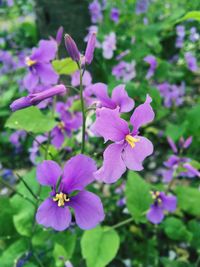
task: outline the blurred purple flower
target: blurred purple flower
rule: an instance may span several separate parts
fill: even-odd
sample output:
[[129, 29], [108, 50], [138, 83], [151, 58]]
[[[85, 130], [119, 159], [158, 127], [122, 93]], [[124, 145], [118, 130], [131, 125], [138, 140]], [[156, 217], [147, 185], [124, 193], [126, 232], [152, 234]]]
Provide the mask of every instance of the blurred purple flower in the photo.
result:
[[[80, 85], [80, 71], [76, 71], [72, 74], [71, 79], [71, 85], [75, 87]], [[84, 71], [83, 77], [82, 78], [82, 82], [83, 86], [89, 86], [92, 82], [92, 77], [89, 71]]]
[[157, 61], [155, 57], [151, 55], [149, 55], [145, 57], [144, 60], [146, 62], [150, 65], [150, 67], [146, 75], [146, 79], [150, 79], [154, 74], [155, 71], [157, 67]]
[[142, 14], [147, 12], [149, 4], [149, 0], [137, 0], [136, 5], [136, 11], [135, 11], [137, 15]]
[[178, 25], [176, 28], [176, 32], [177, 36], [176, 40], [175, 47], [180, 48], [184, 47], [183, 46], [184, 39], [185, 35], [185, 27], [181, 25]]
[[[104, 219], [104, 213], [102, 204], [100, 198], [95, 194], [85, 190], [85, 187], [89, 184], [94, 181], [94, 173], [96, 170], [96, 165], [94, 161], [87, 156], [80, 154], [70, 159], [65, 165], [63, 172], [59, 165], [55, 162], [50, 160], [45, 161], [38, 165], [37, 170], [37, 179], [40, 184], [44, 186], [49, 186], [53, 189], [49, 196], [39, 207], [36, 214], [36, 221], [46, 227], [50, 227], [58, 231], [62, 231], [69, 227], [72, 219], [69, 207], [73, 208], [76, 222], [80, 228], [85, 230], [93, 228]], [[59, 185], [56, 185], [61, 177]]]
[[16, 70], [17, 64], [11, 53], [7, 51], [1, 50], [0, 51], [0, 64], [3, 64], [0, 67], [0, 74], [3, 74], [10, 73]]
[[176, 85], [172, 85], [167, 82], [163, 82], [165, 83], [158, 84], [157, 87], [160, 93], [160, 94], [164, 99], [164, 105], [169, 108], [173, 106], [173, 105], [178, 106], [182, 105], [183, 103], [184, 97], [183, 99], [185, 92], [185, 84], [183, 81], [180, 86]]
[[[92, 33], [96, 33], [97, 36], [98, 30], [98, 26], [94, 25], [93, 25], [87, 28], [88, 30], [88, 34], [85, 36], [84, 41], [87, 42], [88, 42], [89, 38]], [[96, 48], [100, 48], [101, 46], [100, 42], [97, 40], [96, 41], [96, 45], [95, 43]]]
[[197, 31], [196, 27], [192, 27], [190, 30], [190, 34], [189, 39], [193, 42], [195, 42], [199, 40], [200, 36], [197, 32]]
[[164, 192], [155, 191], [157, 192], [151, 192], [154, 203], [152, 204], [150, 209], [147, 214], [147, 218], [151, 223], [155, 224], [159, 224], [164, 218], [164, 212], [166, 211], [170, 212], [174, 212], [176, 209], [177, 204], [177, 200], [175, 196], [169, 195], [171, 196], [167, 196]]
[[130, 53], [130, 50], [128, 49], [122, 52], [117, 56], [116, 55], [116, 60], [120, 60], [124, 57]]
[[30, 160], [34, 165], [37, 164], [36, 159], [38, 155], [39, 157], [40, 144], [42, 144], [47, 141], [48, 137], [47, 139], [47, 136], [41, 135], [37, 136], [36, 135], [34, 142], [33, 140], [33, 144], [31, 148], [29, 148], [30, 157], [29, 155]]
[[44, 85], [52, 85], [57, 83], [59, 77], [57, 73], [54, 70], [50, 62], [52, 60], [55, 58], [57, 51], [57, 43], [53, 40], [41, 40], [39, 43], [39, 47], [37, 48], [33, 48], [31, 56], [27, 57], [26, 58], [26, 64], [29, 70], [29, 73], [25, 76], [24, 81], [24, 87], [30, 90], [31, 90], [41, 82]]
[[101, 5], [100, 4], [98, 1], [99, 0], [93, 0], [93, 2], [89, 4], [89, 10], [91, 18], [92, 23], [96, 23], [101, 22], [103, 18]]
[[119, 108], [114, 109], [102, 108], [97, 110], [96, 115], [96, 120], [94, 124], [92, 129], [94, 133], [104, 138], [105, 142], [109, 140], [113, 142], [105, 150], [103, 156], [104, 157], [103, 166], [97, 171], [95, 175], [96, 179], [108, 183], [113, 183], [117, 181], [123, 174], [127, 168], [132, 170], [139, 171], [143, 169], [142, 163], [145, 158], [153, 153], [153, 146], [151, 142], [146, 138], [139, 135], [139, 129], [141, 126], [150, 122], [154, 119], [154, 113], [152, 108], [150, 104], [152, 100], [148, 94], [145, 103], [138, 106], [134, 111], [130, 119], [130, 122], [133, 127], [133, 131], [130, 131], [128, 124], [126, 121], [120, 118]]
[[111, 109], [116, 109], [118, 106], [120, 112], [128, 112], [132, 110], [134, 106], [134, 100], [128, 96], [128, 95], [125, 89], [125, 85], [119, 85], [117, 86], [113, 89], [111, 99], [108, 95], [108, 92], [107, 85], [103, 83], [96, 83], [90, 86], [90, 87], [92, 94], [96, 97], [98, 102], [97, 106], [101, 108], [102, 107], [110, 108]]
[[111, 9], [110, 18], [110, 19], [116, 23], [119, 21], [120, 12], [119, 9], [114, 7], [114, 8]]
[[187, 65], [188, 69], [193, 72], [194, 72], [198, 71], [198, 67], [196, 58], [193, 56], [191, 52], [187, 52], [186, 54], [185, 52], [185, 58]]
[[11, 134], [9, 139], [12, 144], [17, 148], [20, 148], [21, 146], [21, 141], [25, 140], [26, 136], [26, 132], [22, 130], [19, 130], [15, 131], [15, 132]]
[[116, 34], [113, 32], [109, 33], [111, 34], [105, 35], [104, 40], [102, 44], [103, 53], [103, 57], [107, 59], [111, 59], [113, 56], [113, 54], [116, 49]]
[[117, 65], [113, 67], [112, 71], [112, 75], [114, 75], [115, 76], [117, 80], [121, 80], [125, 83], [129, 82], [130, 81], [136, 77], [135, 62], [135, 61], [130, 62], [130, 63], [123, 61], [122, 61], [117, 64]]

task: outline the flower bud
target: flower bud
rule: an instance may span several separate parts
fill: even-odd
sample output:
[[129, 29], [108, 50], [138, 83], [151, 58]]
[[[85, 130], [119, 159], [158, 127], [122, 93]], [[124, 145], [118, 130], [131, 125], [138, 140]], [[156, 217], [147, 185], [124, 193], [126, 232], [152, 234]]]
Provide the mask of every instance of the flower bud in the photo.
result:
[[70, 35], [66, 34], [65, 35], [65, 45], [70, 57], [75, 61], [78, 61], [76, 62], [80, 61], [80, 55], [79, 51], [75, 42], [71, 37]]
[[22, 97], [14, 101], [10, 106], [11, 110], [14, 111], [20, 110], [30, 106], [39, 104], [42, 101], [53, 96], [67, 92], [66, 91], [66, 89], [64, 85], [58, 85], [44, 91], [38, 93], [34, 93], [29, 95], [25, 97]]
[[90, 37], [89, 37], [86, 49], [85, 56], [85, 62], [86, 64], [90, 64], [91, 63], [93, 59], [94, 51], [96, 43], [96, 33], [94, 32], [92, 33], [91, 33]]
[[60, 45], [62, 40], [63, 32], [64, 30], [62, 26], [60, 26], [57, 32], [56, 37], [56, 41], [58, 45]]

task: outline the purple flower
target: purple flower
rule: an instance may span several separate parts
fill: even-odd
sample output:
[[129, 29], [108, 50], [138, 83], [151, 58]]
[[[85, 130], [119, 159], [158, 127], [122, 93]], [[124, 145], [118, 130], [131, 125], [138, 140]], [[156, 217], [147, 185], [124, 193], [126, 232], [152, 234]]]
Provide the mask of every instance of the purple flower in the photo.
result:
[[130, 50], [128, 49], [124, 51], [119, 54], [116, 58], [116, 60], [120, 60], [124, 57], [130, 53]]
[[9, 139], [12, 144], [17, 148], [20, 148], [21, 146], [21, 141], [23, 141], [26, 137], [26, 132], [22, 130], [19, 130], [15, 131], [15, 132], [11, 134]]
[[174, 105], [177, 106], [179, 106], [183, 104], [183, 97], [185, 93], [185, 84], [183, 81], [180, 86], [176, 85], [172, 85], [167, 82], [165, 82], [158, 85], [157, 84], [158, 91], [159, 89], [160, 94], [164, 99], [164, 105], [169, 108], [170, 107]]
[[167, 137], [167, 140], [170, 146], [174, 153], [177, 153], [178, 151], [178, 150], [173, 140], [169, 137]]
[[136, 14], [138, 15], [144, 13], [146, 13], [148, 9], [149, 4], [149, 0], [137, 0], [136, 7]]
[[[56, 162], [49, 160], [45, 161], [38, 165], [37, 170], [37, 179], [40, 184], [44, 186], [50, 186], [52, 190], [50, 197], [45, 200], [39, 207], [37, 211], [36, 218], [37, 222], [46, 227], [50, 227], [58, 231], [62, 231], [69, 227], [71, 222], [71, 213], [69, 208], [73, 208], [76, 222], [81, 229], [91, 229], [101, 222], [104, 218], [104, 213], [102, 204], [100, 198], [93, 193], [86, 191], [84, 188], [94, 180], [94, 173], [96, 170], [96, 164], [91, 158], [80, 154], [70, 159], [65, 165], [63, 171]], [[58, 182], [61, 177], [60, 183]]]
[[188, 69], [193, 72], [194, 72], [198, 71], [198, 67], [196, 58], [193, 56], [191, 52], [187, 52], [186, 54], [185, 52], [185, 58], [187, 65]]
[[94, 23], [101, 22], [103, 18], [101, 7], [100, 2], [99, 4], [98, 0], [94, 0], [93, 2], [89, 4], [89, 10], [91, 18], [92, 23]]
[[132, 110], [134, 106], [134, 101], [128, 95], [125, 89], [125, 85], [119, 85], [117, 86], [113, 89], [111, 99], [108, 95], [107, 89], [107, 85], [103, 83], [97, 83], [90, 86], [92, 93], [92, 94], [96, 96], [97, 100], [99, 101], [98, 106], [99, 107], [104, 107], [112, 109], [116, 109], [118, 106], [120, 112], [128, 112]]
[[111, 59], [113, 56], [113, 54], [116, 49], [116, 34], [113, 32], [109, 33], [111, 34], [105, 36], [104, 39], [103, 43], [102, 44], [103, 53], [103, 57], [107, 59]]
[[57, 102], [56, 106], [56, 110], [60, 116], [60, 121], [59, 121], [57, 126], [53, 128], [53, 129], [51, 132], [51, 142], [56, 148], [60, 148], [64, 142], [65, 136], [66, 134], [69, 138], [71, 135], [72, 131], [75, 131], [79, 129], [82, 123], [82, 114], [79, 112], [77, 112], [73, 114], [68, 111], [69, 107], [69, 104], [67, 103]]
[[64, 29], [62, 26], [60, 26], [57, 32], [56, 37], [56, 41], [58, 45], [58, 47], [61, 43], [63, 35]]
[[116, 23], [120, 20], [119, 19], [120, 12], [118, 8], [112, 8], [111, 11], [110, 15], [110, 19]]
[[146, 62], [150, 65], [150, 67], [146, 75], [146, 79], [150, 79], [154, 74], [155, 71], [157, 67], [157, 61], [155, 57], [151, 55], [149, 55], [145, 57], [144, 60]]
[[31, 56], [27, 57], [26, 58], [26, 64], [29, 70], [29, 73], [25, 76], [24, 81], [24, 87], [30, 90], [34, 88], [34, 87], [38, 85], [39, 81], [43, 84], [45, 85], [49, 85], [56, 84], [58, 80], [59, 76], [58, 75], [54, 70], [50, 62], [52, 60], [55, 58], [57, 51], [57, 43], [53, 40], [41, 40], [39, 43], [39, 47], [32, 50], [32, 52]]
[[[80, 85], [80, 71], [78, 70], [74, 72], [71, 77], [71, 85], [75, 87]], [[85, 70], [82, 78], [82, 82], [83, 86], [89, 86], [92, 82], [92, 77], [90, 73], [91, 72], [86, 71]]]
[[10, 107], [12, 111], [16, 111], [20, 109], [23, 109], [30, 106], [35, 105], [46, 99], [56, 95], [65, 93], [66, 91], [66, 89], [64, 85], [57, 85], [47, 90], [37, 93], [32, 93], [25, 97], [22, 97], [14, 101], [10, 106]]
[[[97, 36], [98, 31], [98, 27], [95, 25], [93, 25], [87, 28], [88, 30], [88, 34], [85, 36], [84, 41], [87, 42], [88, 42], [89, 38], [90, 38], [91, 34], [96, 33]], [[95, 46], [98, 48], [102, 47], [101, 46], [100, 42], [97, 40], [96, 41]]]
[[10, 73], [16, 70], [17, 64], [14, 59], [11, 53], [7, 51], [1, 50], [0, 51], [0, 62], [2, 65], [0, 69], [0, 73], [3, 74]]
[[113, 67], [112, 71], [112, 75], [114, 75], [115, 76], [117, 80], [121, 80], [125, 83], [130, 81], [136, 77], [135, 62], [136, 61], [133, 61], [130, 63], [123, 61], [122, 61], [117, 64], [117, 65]]
[[[190, 164], [189, 163], [185, 163], [184, 162], [183, 167], [187, 170], [185, 175], [191, 177], [200, 177], [200, 172]], [[182, 173], [181, 173], [182, 175], [184, 174]]]
[[189, 39], [193, 42], [194, 42], [198, 41], [200, 37], [198, 33], [197, 32], [196, 27], [192, 27], [190, 30], [190, 35]]
[[104, 152], [103, 157], [104, 157], [103, 166], [96, 172], [95, 177], [99, 180], [103, 181], [107, 183], [112, 183], [118, 180], [126, 170], [126, 168], [137, 171], [139, 171], [143, 169], [142, 163], [145, 158], [153, 153], [153, 146], [151, 142], [146, 138], [139, 135], [139, 129], [141, 126], [150, 122], [154, 119], [154, 113], [152, 109], [150, 104], [152, 100], [148, 94], [145, 103], [138, 106], [134, 111], [130, 119], [130, 122], [133, 127], [133, 131], [130, 131], [129, 128], [128, 123], [124, 120], [120, 118], [119, 108], [114, 109], [102, 108], [98, 110], [96, 116], [97, 116], [96, 121], [93, 126], [93, 131], [98, 135], [104, 137], [105, 142], [109, 140], [114, 142], [108, 146]]
[[152, 204], [150, 209], [147, 214], [147, 219], [154, 224], [159, 224], [164, 218], [164, 211], [173, 212], [176, 210], [177, 202], [176, 197], [171, 195], [169, 196], [168, 196], [163, 192], [155, 191], [157, 192], [151, 192], [154, 203]]
[[47, 141], [48, 137], [47, 139], [47, 136], [41, 135], [37, 136], [36, 135], [35, 141], [34, 139], [33, 144], [31, 148], [29, 148], [29, 152], [30, 154], [29, 158], [30, 160], [33, 164], [37, 164], [36, 159], [37, 156], [39, 155], [40, 145], [41, 144]]
[[181, 25], [178, 25], [176, 28], [177, 39], [176, 40], [175, 47], [180, 48], [184, 47], [183, 46], [184, 39], [185, 35], [185, 27]]

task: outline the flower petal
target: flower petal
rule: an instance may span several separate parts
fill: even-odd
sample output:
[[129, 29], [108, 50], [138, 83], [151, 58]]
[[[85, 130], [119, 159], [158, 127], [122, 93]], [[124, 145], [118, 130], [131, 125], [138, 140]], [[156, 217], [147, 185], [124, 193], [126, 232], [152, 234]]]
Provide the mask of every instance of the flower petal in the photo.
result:
[[28, 89], [29, 92], [33, 92], [31, 91], [35, 88], [39, 81], [39, 78], [37, 74], [31, 71], [29, 71], [29, 73], [24, 77], [23, 84], [26, 89]]
[[116, 108], [116, 106], [114, 102], [109, 98], [107, 90], [107, 85], [103, 83], [96, 83], [92, 85], [91, 84], [90, 88], [92, 92], [97, 98], [100, 102], [101, 103], [101, 107], [111, 108], [112, 109]]
[[175, 196], [170, 195], [170, 196], [165, 195], [162, 191], [161, 193], [162, 205], [163, 209], [168, 211], [171, 212], [175, 211], [176, 209], [177, 204], [177, 200]]
[[36, 221], [40, 224], [46, 227], [50, 227], [58, 231], [62, 231], [66, 229], [70, 225], [71, 221], [71, 214], [69, 209], [67, 206], [63, 207], [58, 207], [57, 202], [54, 202], [50, 197], [43, 202], [42, 203], [39, 207], [36, 214]]
[[62, 170], [58, 164], [54, 161], [50, 160], [45, 160], [37, 166], [36, 174], [38, 182], [42, 185], [55, 186], [56, 186], [57, 181], [61, 175], [62, 174]]
[[93, 126], [92, 127], [93, 132], [103, 137], [105, 141], [105, 142], [109, 140], [113, 141], [115, 142], [124, 140], [126, 135], [129, 134], [129, 130], [128, 123], [124, 120], [120, 118], [119, 107], [114, 110], [106, 108], [102, 108], [98, 110], [97, 109], [96, 116], [97, 114], [96, 120]]
[[125, 85], [117, 85], [119, 86], [115, 87], [112, 93], [112, 99], [115, 103], [117, 107], [118, 105], [120, 108], [120, 112], [128, 112], [132, 110], [134, 106], [134, 100], [128, 96], [128, 95], [125, 89]]
[[39, 46], [38, 48], [34, 48], [31, 57], [31, 59], [34, 60], [41, 62], [48, 62], [53, 59], [55, 58], [57, 50], [57, 44], [55, 40], [42, 40], [39, 42]]
[[52, 137], [51, 141], [52, 145], [53, 145], [57, 148], [59, 149], [62, 145], [64, 141], [64, 135], [62, 131], [59, 127], [56, 126], [51, 132], [51, 139]]
[[145, 103], [138, 106], [134, 111], [130, 119], [131, 124], [133, 125], [134, 129], [133, 129], [135, 134], [137, 134], [140, 127], [141, 126], [150, 122], [153, 120], [155, 115], [153, 110], [150, 104], [152, 100], [150, 96], [148, 95], [147, 95]]
[[86, 191], [80, 191], [76, 196], [71, 198], [71, 200], [68, 205], [74, 209], [76, 222], [81, 229], [89, 229], [93, 228], [103, 220], [105, 216], [104, 213], [103, 206], [99, 197], [96, 195], [90, 192]]
[[153, 146], [152, 144], [147, 138], [139, 136], [133, 136], [138, 139], [139, 139], [139, 142], [135, 143], [135, 147], [132, 148], [129, 144], [125, 147], [124, 152], [122, 157], [123, 157], [126, 167], [132, 170], [136, 171], [140, 171], [144, 168], [143, 167], [142, 163], [145, 158], [153, 153]]
[[122, 159], [122, 155], [123, 145], [117, 144], [112, 144], [108, 146], [104, 152], [103, 156], [104, 158], [103, 165], [95, 174], [95, 178], [98, 180], [103, 181], [106, 183], [113, 183], [117, 181], [122, 175], [126, 170], [126, 167]]
[[37, 72], [41, 80], [41, 82], [45, 85], [56, 84], [58, 81], [59, 76], [58, 75], [54, 70], [51, 64], [47, 63], [41, 63], [37, 65]]
[[94, 160], [87, 156], [81, 154], [71, 158], [65, 165], [64, 167], [63, 178], [61, 182], [61, 187], [64, 192], [68, 193], [72, 192], [76, 190], [83, 190], [85, 186], [86, 186], [94, 180], [94, 173], [96, 170], [96, 164]]
[[164, 213], [161, 207], [154, 205], [153, 204], [147, 214], [147, 219], [151, 222], [155, 224], [159, 224], [163, 219], [164, 217]]

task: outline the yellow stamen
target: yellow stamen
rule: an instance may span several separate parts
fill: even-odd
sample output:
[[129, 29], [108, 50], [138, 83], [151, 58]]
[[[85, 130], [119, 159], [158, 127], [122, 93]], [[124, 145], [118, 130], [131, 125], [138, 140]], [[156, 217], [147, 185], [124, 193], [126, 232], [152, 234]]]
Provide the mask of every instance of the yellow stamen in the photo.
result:
[[61, 192], [59, 193], [57, 193], [55, 197], [54, 196], [53, 201], [57, 201], [58, 203], [58, 207], [64, 206], [65, 204], [65, 202], [69, 202], [70, 200], [70, 199], [67, 194], [65, 194]]
[[34, 66], [32, 65], [36, 64], [36, 61], [35, 60], [31, 60], [30, 57], [26, 57], [25, 62], [25, 64], [29, 67]]
[[59, 129], [64, 130], [65, 126], [64, 121], [63, 123], [62, 121], [58, 123], [58, 128], [61, 128]]
[[140, 141], [140, 139], [138, 138], [136, 138], [130, 135], [126, 135], [125, 140], [129, 143], [132, 148], [136, 147], [135, 146], [135, 143]]

